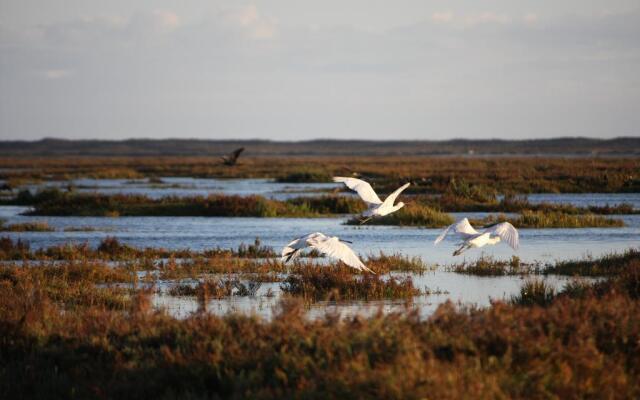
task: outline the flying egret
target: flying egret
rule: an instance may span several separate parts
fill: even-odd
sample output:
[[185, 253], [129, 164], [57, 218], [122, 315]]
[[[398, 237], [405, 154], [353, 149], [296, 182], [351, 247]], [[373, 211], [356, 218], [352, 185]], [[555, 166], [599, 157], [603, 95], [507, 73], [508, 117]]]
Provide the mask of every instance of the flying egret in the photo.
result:
[[465, 218], [447, 227], [438, 237], [433, 243], [436, 245], [441, 242], [449, 232], [453, 229], [453, 233], [457, 234], [463, 240], [460, 248], [456, 249], [452, 255], [456, 256], [471, 248], [479, 248], [488, 245], [494, 245], [502, 241], [504, 241], [515, 250], [519, 245], [519, 234], [516, 228], [508, 222], [499, 223], [480, 233], [472, 227], [467, 218]]
[[338, 259], [347, 265], [359, 271], [366, 271], [375, 274], [375, 272], [365, 266], [351, 248], [343, 243], [352, 243], [338, 238], [339, 237], [329, 237], [319, 232], [315, 232], [296, 239], [289, 243], [282, 251], [282, 258], [285, 263], [296, 257], [302, 249], [309, 247], [316, 249], [320, 252], [334, 258]]
[[365, 203], [367, 204], [368, 208], [361, 216], [366, 217], [360, 221], [362, 224], [377, 216], [384, 216], [392, 213], [400, 209], [405, 205], [403, 202], [398, 202], [395, 206], [394, 203], [396, 199], [411, 183], [406, 183], [388, 196], [383, 203], [373, 189], [370, 184], [360, 179], [347, 177], [333, 177], [333, 181], [343, 183], [350, 189], [356, 192]]
[[237, 162], [238, 159], [240, 155], [244, 150], [244, 147], [237, 149], [225, 156], [221, 157], [223, 164], [229, 166], [234, 166]]

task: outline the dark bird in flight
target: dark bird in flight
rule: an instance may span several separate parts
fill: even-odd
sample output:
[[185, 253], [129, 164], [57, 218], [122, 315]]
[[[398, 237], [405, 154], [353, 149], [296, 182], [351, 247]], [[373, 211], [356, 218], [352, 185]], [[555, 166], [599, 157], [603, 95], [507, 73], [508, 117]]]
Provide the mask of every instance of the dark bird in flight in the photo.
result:
[[230, 153], [230, 154], [221, 157], [223, 163], [228, 166], [234, 166], [237, 162], [238, 159], [240, 155], [244, 150], [243, 146], [242, 148], [237, 149]]

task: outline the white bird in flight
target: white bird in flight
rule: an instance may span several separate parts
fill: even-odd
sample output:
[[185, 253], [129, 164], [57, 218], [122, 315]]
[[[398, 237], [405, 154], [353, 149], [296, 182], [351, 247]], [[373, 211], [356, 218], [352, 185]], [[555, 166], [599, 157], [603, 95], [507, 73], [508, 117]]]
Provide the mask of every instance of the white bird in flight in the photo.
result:
[[447, 227], [438, 237], [433, 244], [438, 245], [452, 229], [462, 240], [461, 247], [455, 250], [453, 255], [456, 256], [471, 248], [479, 248], [488, 245], [494, 245], [502, 241], [504, 241], [515, 250], [519, 245], [519, 234], [516, 228], [508, 222], [499, 223], [480, 233], [472, 227], [467, 218], [465, 218]]
[[285, 263], [296, 257], [302, 249], [309, 247], [316, 249], [320, 252], [331, 257], [338, 259], [347, 265], [359, 271], [366, 271], [374, 274], [376, 273], [364, 265], [364, 264], [349, 246], [343, 243], [352, 243], [338, 238], [339, 237], [329, 237], [318, 231], [296, 239], [289, 243], [282, 251], [282, 258]]
[[405, 203], [399, 201], [395, 206], [394, 203], [396, 199], [411, 183], [406, 183], [388, 196], [383, 202], [378, 196], [369, 183], [359, 179], [347, 177], [333, 177], [333, 181], [344, 183], [349, 189], [354, 190], [367, 205], [368, 209], [361, 215], [366, 218], [360, 220], [361, 224], [362, 224], [374, 217], [379, 216], [384, 216], [392, 213], [405, 206]]

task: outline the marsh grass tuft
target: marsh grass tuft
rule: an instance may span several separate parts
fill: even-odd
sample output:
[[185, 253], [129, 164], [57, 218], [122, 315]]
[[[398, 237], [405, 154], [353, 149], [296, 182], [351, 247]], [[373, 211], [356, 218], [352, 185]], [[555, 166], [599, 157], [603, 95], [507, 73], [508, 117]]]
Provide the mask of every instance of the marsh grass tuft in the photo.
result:
[[365, 274], [356, 274], [346, 267], [329, 267], [317, 266], [302, 269], [296, 273], [288, 276], [281, 285], [281, 289], [285, 293], [300, 296], [313, 301], [324, 300], [364, 300], [387, 299], [410, 298], [420, 294], [420, 290], [414, 287], [411, 277], [399, 278], [393, 277], [383, 278], [379, 275]]
[[123, 243], [116, 237], [108, 236], [99, 243], [96, 249], [92, 249], [87, 243], [66, 243], [30, 251], [28, 243], [19, 239], [15, 241], [9, 237], [0, 237], [0, 260], [20, 260], [24, 259], [39, 260], [63, 260], [94, 259], [118, 261], [158, 258], [182, 258], [186, 259], [211, 258], [220, 258], [225, 259], [234, 258], [266, 258], [278, 256], [274, 249], [261, 243], [258, 237], [253, 244], [248, 245], [241, 243], [237, 249], [223, 249], [218, 247], [201, 251], [194, 251], [187, 249], [179, 249], [171, 250], [160, 248], [137, 248]]
[[536, 305], [545, 307], [551, 304], [556, 295], [556, 290], [543, 280], [537, 279], [526, 281], [521, 287], [519, 295], [513, 296], [511, 299], [511, 303], [523, 306], [529, 306]]
[[40, 221], [17, 223], [7, 225], [5, 220], [0, 219], [0, 231], [23, 232], [51, 232], [55, 229], [49, 225], [46, 221], [38, 222]]
[[270, 199], [257, 195], [244, 196], [217, 194], [190, 197], [168, 196], [156, 199], [142, 195], [63, 192], [58, 189], [46, 188], [33, 195], [26, 195], [20, 200], [16, 200], [16, 204], [32, 205], [32, 210], [26, 214], [33, 215], [74, 216], [194, 216], [257, 217], [320, 217], [326, 215], [331, 215], [360, 212], [364, 210], [362, 202], [352, 196], [327, 195], [312, 197], [291, 198], [283, 201]]
[[332, 181], [332, 175], [325, 171], [317, 170], [312, 171], [292, 172], [285, 175], [278, 176], [276, 179], [277, 182], [288, 183], [324, 183]]
[[[454, 222], [454, 218], [448, 214], [442, 212], [430, 207], [417, 203], [410, 203], [395, 213], [382, 217], [376, 217], [368, 221], [365, 225], [388, 225], [411, 226], [419, 226], [429, 228], [436, 228], [448, 226]], [[346, 222], [347, 225], [360, 225], [360, 218], [354, 217]]]
[[522, 263], [519, 257], [514, 255], [508, 260], [498, 260], [491, 256], [483, 255], [472, 262], [464, 262], [446, 267], [446, 269], [453, 272], [472, 275], [483, 276], [523, 275], [535, 273], [540, 273], [539, 269], [535, 266]]
[[635, 268], [640, 270], [640, 249], [636, 248], [631, 248], [622, 253], [611, 253], [598, 258], [589, 257], [579, 260], [560, 261], [552, 265], [547, 266], [544, 272], [548, 274], [573, 275], [590, 276], [612, 276]]
[[624, 227], [624, 221], [620, 219], [613, 219], [594, 214], [578, 215], [568, 214], [561, 212], [553, 211], [549, 212], [541, 211], [531, 211], [525, 210], [519, 216], [512, 218], [506, 216], [502, 214], [498, 215], [492, 215], [483, 219], [474, 219], [470, 220], [471, 224], [479, 226], [488, 225], [506, 221], [510, 222], [517, 228], [577, 228], [600, 227]]
[[387, 273], [391, 271], [397, 271], [421, 273], [430, 269], [430, 267], [425, 264], [421, 258], [416, 256], [412, 257], [397, 253], [388, 255], [381, 252], [377, 255], [373, 255], [367, 256], [366, 265], [377, 273]]

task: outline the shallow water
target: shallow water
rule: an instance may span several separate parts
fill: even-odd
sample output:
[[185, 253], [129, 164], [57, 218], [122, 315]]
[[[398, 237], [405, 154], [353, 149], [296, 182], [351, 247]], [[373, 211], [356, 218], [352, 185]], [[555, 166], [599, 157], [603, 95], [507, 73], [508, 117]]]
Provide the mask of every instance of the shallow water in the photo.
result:
[[280, 183], [266, 179], [214, 179], [179, 177], [161, 177], [162, 183], [151, 183], [147, 180], [107, 179], [90, 179], [86, 178], [67, 181], [50, 181], [39, 184], [28, 185], [24, 187], [34, 192], [43, 187], [57, 187], [65, 189], [71, 184], [76, 191], [86, 193], [117, 194], [128, 194], [145, 195], [151, 198], [159, 198], [169, 196], [205, 196], [216, 193], [247, 196], [253, 194], [279, 200], [283, 200], [294, 197], [309, 196], [316, 196], [341, 186], [335, 183], [304, 183], [300, 184]]
[[[348, 218], [270, 218], [186, 217], [32, 217], [19, 215], [26, 211], [26, 207], [0, 206], [0, 217], [11, 223], [34, 221], [45, 221], [55, 228], [56, 232], [4, 232], [0, 235], [27, 240], [33, 249], [70, 242], [87, 243], [94, 247], [107, 236], [115, 236], [123, 242], [139, 247], [189, 248], [195, 250], [217, 247], [234, 248], [243, 243], [252, 243], [257, 236], [264, 244], [279, 249], [294, 238], [315, 231], [338, 236], [353, 242], [353, 248], [363, 256], [386, 252], [420, 257], [428, 264], [441, 266], [434, 271], [413, 276], [414, 284], [421, 289], [439, 290], [447, 293], [417, 296], [408, 304], [404, 301], [319, 302], [312, 305], [309, 314], [312, 318], [331, 313], [349, 315], [417, 309], [421, 315], [429, 315], [440, 304], [448, 300], [467, 305], [487, 306], [491, 299], [507, 299], [518, 292], [523, 280], [519, 277], [480, 277], [463, 275], [445, 271], [443, 266], [462, 261], [472, 261], [482, 255], [491, 255], [498, 259], [508, 259], [516, 254], [523, 262], [547, 262], [578, 258], [588, 255], [595, 256], [640, 246], [640, 215], [614, 216], [623, 219], [628, 226], [621, 228], [555, 229], [520, 229], [521, 247], [517, 252], [504, 245], [469, 251], [458, 257], [452, 257], [456, 241], [448, 239], [438, 246], [431, 244], [442, 230], [407, 227], [375, 226], [347, 226], [342, 223]], [[315, 195], [320, 191], [334, 188], [335, 184], [284, 184], [263, 180], [227, 180], [176, 178], [163, 178], [164, 184], [157, 187], [144, 183], [129, 183], [125, 180], [78, 180], [74, 182], [82, 191], [99, 191], [105, 193], [137, 193], [152, 196], [208, 194], [212, 192], [243, 195], [256, 194], [279, 199], [308, 194]], [[280, 297], [279, 283], [264, 283], [255, 297], [234, 297], [222, 300], [210, 300], [207, 310], [217, 314], [238, 311], [270, 317]], [[579, 206], [629, 203], [640, 209], [640, 193], [626, 194], [540, 194], [528, 196], [531, 202], [565, 202]], [[199, 309], [196, 299], [157, 295], [153, 302], [175, 315], [183, 317]], [[568, 278], [549, 276], [542, 279], [560, 289]], [[89, 232], [64, 232], [64, 227], [92, 227], [98, 230]], [[457, 217], [483, 217], [485, 213], [453, 214]], [[264, 296], [270, 288], [274, 296]]]
[[[409, 300], [339, 301], [321, 301], [310, 304], [307, 315], [311, 318], [321, 318], [328, 314], [338, 315], [342, 318], [358, 315], [365, 316], [380, 312], [400, 312], [410, 310], [416, 310], [420, 316], [426, 317], [433, 313], [439, 305], [449, 301], [462, 306], [486, 307], [494, 300], [509, 300], [511, 296], [519, 293], [520, 287], [526, 279], [541, 279], [558, 290], [571, 278], [558, 276], [532, 277], [507, 276], [495, 277], [477, 277], [438, 270], [421, 274], [405, 273], [394, 273], [395, 276], [411, 276], [416, 287], [423, 291], [427, 289], [436, 293], [417, 296]], [[277, 306], [282, 294], [279, 283], [263, 283], [254, 297], [232, 297], [228, 299], [208, 300], [206, 311], [219, 315], [235, 312], [258, 315], [269, 320], [277, 311]], [[153, 296], [154, 306], [162, 307], [175, 316], [183, 318], [199, 310], [200, 305], [194, 297], [178, 297], [159, 294]]]
[[[71, 183], [79, 192], [111, 194], [136, 194], [145, 195], [151, 198], [159, 198], [167, 196], [193, 196], [200, 195], [204, 196], [214, 193], [220, 193], [232, 195], [248, 195], [255, 194], [275, 199], [282, 200], [293, 197], [308, 196], [314, 196], [325, 193], [334, 189], [342, 189], [344, 185], [335, 183], [280, 183], [267, 179], [219, 179], [176, 177], [161, 177], [162, 183], [151, 183], [145, 179], [138, 180], [118, 179], [91, 179], [85, 178], [66, 181], [51, 181], [23, 186], [34, 192], [45, 186], [52, 186], [66, 189]], [[593, 206], [617, 205], [623, 203], [631, 204], [635, 209], [640, 209], [640, 193], [570, 193], [566, 194], [546, 193], [525, 195], [531, 203], [564, 203], [582, 207]], [[351, 195], [347, 192], [341, 191], [337, 194]]]

